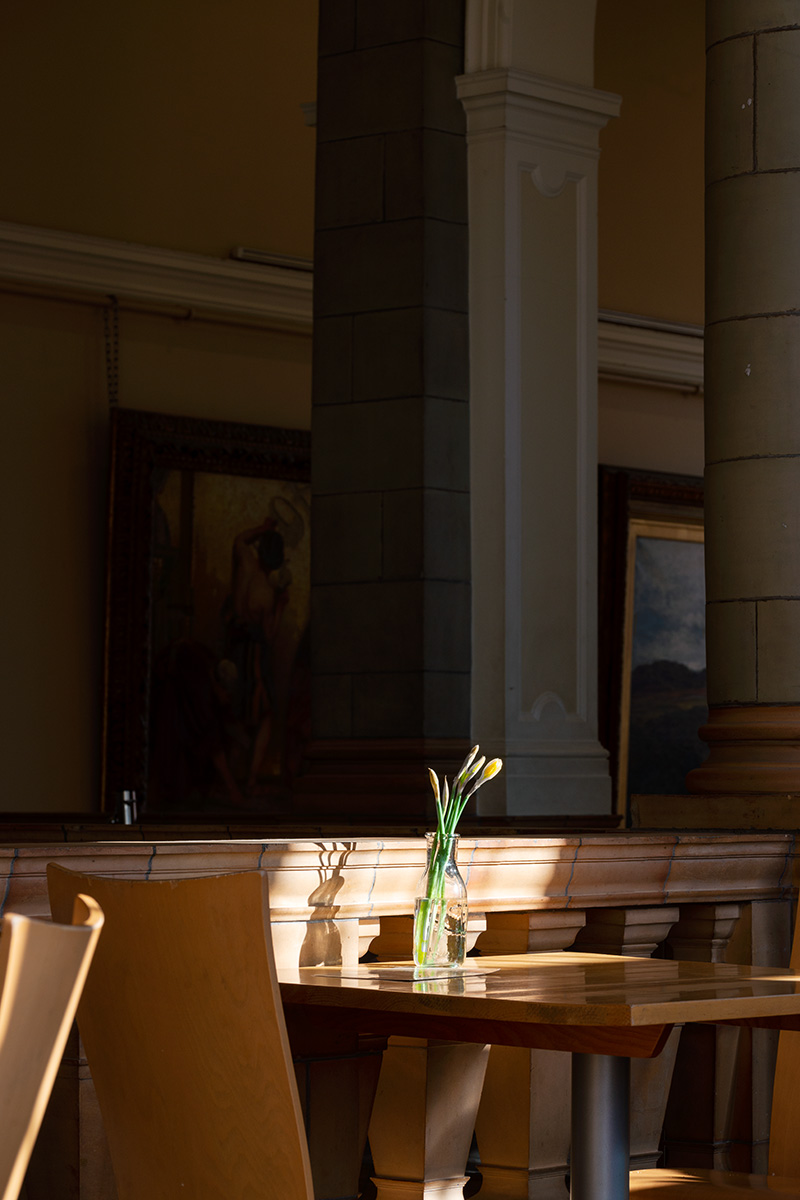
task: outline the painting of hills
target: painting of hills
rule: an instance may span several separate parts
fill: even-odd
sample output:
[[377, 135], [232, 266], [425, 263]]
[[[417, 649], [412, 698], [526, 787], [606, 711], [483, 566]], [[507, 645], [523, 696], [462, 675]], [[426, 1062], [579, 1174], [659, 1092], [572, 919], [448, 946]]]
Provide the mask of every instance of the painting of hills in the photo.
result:
[[685, 775], [706, 757], [707, 748], [698, 736], [698, 728], [707, 721], [705, 646], [705, 592], [702, 542], [662, 537], [639, 536], [636, 541], [634, 583], [634, 610], [630, 684], [628, 794], [673, 794], [685, 792]]

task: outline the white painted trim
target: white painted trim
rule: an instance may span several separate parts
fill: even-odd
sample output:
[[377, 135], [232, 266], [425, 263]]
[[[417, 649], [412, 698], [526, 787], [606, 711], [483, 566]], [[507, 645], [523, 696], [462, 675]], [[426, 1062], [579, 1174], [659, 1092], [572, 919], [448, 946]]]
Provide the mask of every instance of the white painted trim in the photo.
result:
[[312, 273], [267, 265], [256, 265], [29, 226], [0, 222], [0, 280], [46, 289], [67, 290], [98, 296], [114, 295], [120, 300], [158, 306], [175, 306], [195, 312], [245, 322], [252, 321], [311, 334], [312, 317]]
[[598, 322], [598, 369], [600, 377], [620, 378], [652, 384], [659, 384], [699, 392], [703, 390], [703, 369], [704, 345], [702, 337], [605, 320], [601, 316]]
[[[41, 288], [67, 289], [99, 296], [113, 295], [146, 304], [169, 305], [233, 319], [254, 320], [311, 334], [312, 273], [306, 269], [297, 270], [271, 265], [254, 265], [104, 239], [0, 222], [0, 279]], [[599, 375], [700, 390], [703, 384], [703, 338], [647, 324], [646, 319], [627, 315], [604, 320], [602, 313], [598, 325]]]
[[[596, 669], [596, 494], [586, 483], [593, 477], [597, 454], [597, 385], [596, 186], [599, 130], [620, 106], [617, 96], [518, 69], [497, 68], [458, 77], [455, 86], [466, 111], [470, 210], [470, 281], [471, 431], [482, 452], [471, 460], [473, 528], [473, 722], [482, 739], [503, 742], [507, 761], [512, 744], [522, 752], [511, 756], [505, 795], [507, 811], [603, 811], [611, 805], [607, 755], [597, 740]], [[533, 320], [533, 298], [521, 287], [525, 234], [521, 184], [526, 174], [551, 205], [568, 179], [576, 185], [574, 225], [554, 225], [574, 272], [574, 299], [560, 343], [565, 366], [575, 377], [556, 407], [546, 391], [521, 378], [526, 320]], [[536, 448], [522, 430], [539, 419], [547, 429], [557, 425], [562, 483], [574, 489], [574, 502], [548, 514], [551, 536], [544, 546], [530, 540], [535, 518], [548, 507], [546, 484], [537, 473]], [[563, 680], [568, 692], [556, 698], [551, 677], [523, 655], [524, 643], [548, 636], [550, 628], [575, 642], [574, 676]], [[539, 554], [546, 573], [557, 555], [573, 559], [567, 595], [552, 593], [548, 612], [533, 611], [524, 592], [522, 564]], [[547, 282], [535, 277], [541, 300], [547, 293]]]
[[503, 67], [457, 76], [455, 81], [458, 94], [463, 103], [477, 109], [482, 105], [500, 107], [505, 97], [513, 97], [518, 104], [528, 101], [527, 107], [543, 114], [567, 110], [569, 119], [582, 121], [596, 128], [602, 128], [609, 119], [618, 115], [622, 98], [617, 94], [515, 68]]
[[508, 65], [511, 60], [511, 5], [508, 0], [474, 0], [466, 5], [465, 32], [465, 72], [470, 74]]

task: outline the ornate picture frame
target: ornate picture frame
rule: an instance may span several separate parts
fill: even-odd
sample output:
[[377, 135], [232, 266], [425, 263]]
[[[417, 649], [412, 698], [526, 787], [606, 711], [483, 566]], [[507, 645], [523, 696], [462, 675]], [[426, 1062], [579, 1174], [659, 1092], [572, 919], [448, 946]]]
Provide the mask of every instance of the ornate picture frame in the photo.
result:
[[307, 651], [310, 592], [310, 433], [301, 431], [116, 409], [111, 414], [111, 461], [106, 601], [102, 799], [103, 811], [119, 812], [123, 795], [149, 817], [185, 815], [229, 818], [259, 811], [284, 811], [309, 728], [310, 684]]

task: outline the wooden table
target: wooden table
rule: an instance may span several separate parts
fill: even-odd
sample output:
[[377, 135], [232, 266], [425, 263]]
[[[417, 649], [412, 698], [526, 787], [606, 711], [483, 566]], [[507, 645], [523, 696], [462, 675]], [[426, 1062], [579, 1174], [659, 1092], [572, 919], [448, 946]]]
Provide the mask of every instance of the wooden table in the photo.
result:
[[[628, 1195], [630, 1058], [657, 1056], [674, 1025], [690, 1022], [722, 1022], [771, 1028], [800, 1029], [800, 976], [787, 969], [621, 957], [610, 955], [565, 952], [471, 959], [462, 973], [417, 972], [407, 964], [377, 964], [352, 968], [310, 967], [279, 970], [283, 1000], [290, 1019], [309, 1019], [359, 1031], [476, 1045], [495, 1044], [572, 1052], [572, 1150], [570, 1171], [572, 1200], [623, 1200]], [[383, 1188], [385, 1196], [410, 1192], [408, 1185]], [[458, 1194], [459, 1179], [452, 1178], [451, 1195]], [[465, 1122], [475, 1110], [466, 1104], [463, 1113]], [[419, 1197], [430, 1193], [423, 1185]]]

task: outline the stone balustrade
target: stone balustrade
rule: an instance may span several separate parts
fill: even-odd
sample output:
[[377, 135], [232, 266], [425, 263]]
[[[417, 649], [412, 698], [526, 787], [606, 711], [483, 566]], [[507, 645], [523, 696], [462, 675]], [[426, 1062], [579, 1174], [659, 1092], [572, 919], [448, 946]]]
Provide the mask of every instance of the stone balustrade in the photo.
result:
[[[471, 912], [502, 912], [654, 906], [721, 901], [785, 900], [795, 886], [795, 838], [790, 834], [636, 832], [515, 838], [462, 838], [458, 862], [468, 888]], [[3, 911], [15, 910], [32, 915], [47, 915], [46, 864], [52, 860], [77, 871], [154, 879], [261, 869], [269, 872], [272, 925], [333, 919], [337, 924], [411, 913], [415, 888], [426, 859], [424, 838], [365, 839], [312, 841], [235, 839], [190, 841], [147, 840], [143, 830], [123, 840], [0, 846], [0, 885]]]
[[[791, 908], [798, 868], [795, 837], [788, 833], [630, 832], [551, 836], [462, 838], [458, 862], [468, 887], [471, 914], [470, 939], [478, 954], [579, 947], [613, 953], [783, 963], [788, 961]], [[47, 915], [46, 865], [54, 861], [78, 871], [132, 878], [162, 879], [261, 869], [269, 873], [273, 942], [282, 964], [353, 963], [368, 950], [379, 958], [410, 956], [413, 895], [426, 858], [424, 838], [235, 839], [165, 840], [154, 830], [114, 827], [110, 841], [38, 841], [0, 848], [2, 910]], [[690, 1089], [677, 1035], [668, 1055], [640, 1067], [635, 1088], [632, 1149], [638, 1163], [657, 1159], [673, 1063], [676, 1083], [666, 1118], [666, 1151], [676, 1163], [682, 1153], [708, 1165], [758, 1166], [764, 1155], [775, 1038], [769, 1031], [715, 1033], [691, 1048], [695, 1092], [708, 1098], [708, 1112], [687, 1131], [687, 1106], [674, 1091]], [[551, 1053], [492, 1049], [485, 1095], [510, 1097], [509, 1115], [492, 1101], [478, 1111], [477, 1126], [484, 1176], [481, 1196], [555, 1197], [562, 1194], [568, 1153], [566, 1056]], [[374, 1087], [381, 1046], [320, 1031], [294, 1031], [302, 1102], [322, 1113], [333, 1095], [339, 1115], [336, 1136], [326, 1132], [324, 1119], [310, 1121], [317, 1200], [355, 1194], [367, 1119], [365, 1099]], [[87, 1070], [75, 1038], [31, 1168], [27, 1200], [112, 1200], [113, 1189]], [[66, 1129], [75, 1146], [70, 1164], [65, 1161]], [[344, 1135], [341, 1116], [350, 1100], [352, 1118]], [[426, 1191], [423, 1164], [420, 1195]]]

